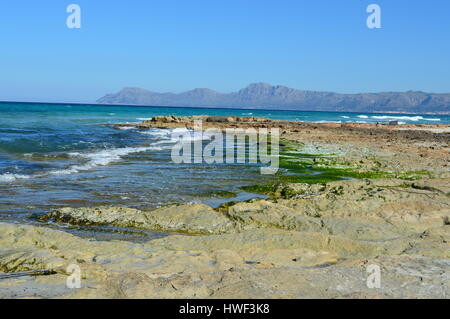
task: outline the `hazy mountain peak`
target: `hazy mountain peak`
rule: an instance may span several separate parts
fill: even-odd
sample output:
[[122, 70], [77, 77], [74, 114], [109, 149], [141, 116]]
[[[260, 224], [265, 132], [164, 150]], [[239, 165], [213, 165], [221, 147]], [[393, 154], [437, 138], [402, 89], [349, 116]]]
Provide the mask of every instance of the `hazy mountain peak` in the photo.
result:
[[327, 92], [299, 90], [280, 85], [274, 86], [263, 82], [251, 84], [237, 92], [226, 94], [217, 92], [207, 88], [199, 88], [178, 94], [172, 93], [157, 93], [134, 87], [127, 87], [114, 94], [107, 94], [96, 102], [103, 104], [119, 104], [167, 106], [245, 108], [300, 110], [334, 111], [371, 112], [437, 113], [450, 114], [450, 94], [437, 94], [414, 91], [350, 94], [342, 94]]

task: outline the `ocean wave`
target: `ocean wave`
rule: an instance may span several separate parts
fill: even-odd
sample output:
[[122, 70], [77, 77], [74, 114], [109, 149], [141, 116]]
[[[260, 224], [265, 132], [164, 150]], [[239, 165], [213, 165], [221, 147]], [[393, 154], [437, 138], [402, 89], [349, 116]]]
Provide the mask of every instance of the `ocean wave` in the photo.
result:
[[424, 118], [425, 121], [441, 121], [441, 119], [439, 118]]
[[151, 146], [139, 147], [128, 147], [113, 149], [109, 149], [98, 151], [91, 153], [83, 153], [73, 152], [68, 154], [72, 157], [78, 157], [90, 160], [87, 163], [79, 165], [73, 165], [68, 168], [60, 170], [54, 170], [47, 173], [50, 175], [63, 175], [72, 174], [93, 169], [99, 166], [105, 166], [111, 163], [120, 161], [122, 157], [130, 154], [137, 153], [145, 152], [151, 150], [161, 150], [163, 149], [152, 144]]
[[172, 130], [168, 129], [149, 129], [151, 130], [141, 131], [139, 132], [140, 134], [153, 136], [158, 137], [166, 137], [171, 135]]
[[31, 177], [32, 176], [17, 174], [6, 173], [0, 175], [0, 182], [8, 183], [13, 182], [18, 179], [27, 179]]
[[415, 122], [425, 119], [421, 116], [389, 116], [383, 115], [385, 116], [372, 116], [371, 118], [375, 119], [384, 120], [398, 120], [415, 121]]
[[152, 119], [152, 117], [148, 118], [136, 118], [137, 120], [142, 121], [151, 121]]
[[319, 120], [321, 121], [316, 121], [313, 123], [334, 123], [338, 124], [343, 122], [342, 121], [338, 121], [326, 120]]
[[159, 138], [161, 140], [154, 143], [154, 145], [169, 143], [177, 143], [180, 139], [175, 137], [183, 136], [183, 142], [188, 142], [202, 140], [210, 140], [213, 134], [207, 132], [203, 132], [203, 134], [199, 134], [190, 129], [182, 128], [177, 128], [172, 130], [168, 129], [154, 129], [146, 131], [140, 131], [139, 133], [146, 135], [150, 135], [150, 136]]
[[388, 115], [385, 115], [381, 116], [373, 116], [370, 118], [381, 120], [400, 120], [417, 122], [418, 121], [441, 121], [441, 119], [439, 118], [425, 118], [422, 116], [396, 116]]
[[347, 119], [351, 118], [348, 116], [341, 116], [341, 118]]
[[54, 175], [68, 175], [90, 170], [100, 166], [105, 166], [111, 163], [120, 161], [125, 156], [131, 154], [144, 152], [152, 150], [157, 151], [167, 149], [167, 147], [158, 146], [158, 141], [147, 146], [135, 147], [128, 147], [112, 149], [106, 149], [89, 153], [71, 152], [67, 155], [73, 158], [87, 159], [87, 163], [73, 165], [67, 168], [63, 169], [52, 170], [46, 173], [31, 175], [26, 175], [12, 174], [8, 173], [0, 175], [0, 182], [7, 183], [13, 182], [19, 179], [36, 178]]
[[370, 117], [366, 115], [359, 115], [356, 117], [363, 119], [367, 119]]

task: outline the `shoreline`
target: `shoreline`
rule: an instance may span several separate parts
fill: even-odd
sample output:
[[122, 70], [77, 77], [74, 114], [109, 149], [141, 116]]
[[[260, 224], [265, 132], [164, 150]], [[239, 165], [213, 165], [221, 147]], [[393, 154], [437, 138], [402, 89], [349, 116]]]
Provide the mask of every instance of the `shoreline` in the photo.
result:
[[[183, 204], [163, 206], [151, 211], [114, 207], [82, 208], [62, 208], [40, 217], [44, 220], [80, 225], [106, 225], [172, 232], [170, 236], [154, 239], [144, 243], [92, 241], [47, 228], [0, 223], [0, 271], [11, 273], [30, 270], [49, 269], [56, 273], [45, 276], [0, 280], [1, 298], [31, 297], [37, 291], [37, 297], [90, 298], [415, 298], [444, 298], [449, 295], [450, 235], [450, 134], [417, 130], [423, 126], [408, 126], [406, 131], [391, 127], [362, 124], [327, 124], [281, 121], [253, 118], [227, 120], [222, 117], [208, 117], [203, 127], [263, 127], [278, 126], [282, 134], [281, 168], [293, 173], [278, 175], [279, 181], [270, 185], [254, 185], [269, 198], [227, 203], [216, 209], [204, 204]], [[194, 117], [173, 117], [167, 116], [140, 123], [139, 129], [191, 127]], [[66, 268], [71, 263], [79, 264], [83, 274], [82, 289], [65, 289]], [[382, 269], [382, 289], [368, 289], [365, 284], [366, 265], [379, 265]], [[450, 125], [430, 125], [425, 129], [442, 129]], [[306, 174], [313, 169], [319, 169], [321, 174]]]
[[[114, 124], [108, 124], [108, 126], [117, 127], [136, 127], [140, 129], [159, 128], [176, 128], [180, 126], [190, 128], [194, 127], [192, 121], [195, 119], [204, 121], [203, 125], [208, 128], [215, 126], [226, 128], [227, 127], [234, 128], [232, 127], [244, 128], [249, 127], [250, 124], [257, 127], [265, 127], [260, 124], [269, 125], [275, 127], [296, 129], [297, 127], [304, 128], [310, 127], [335, 128], [375, 129], [382, 129], [390, 131], [401, 130], [430, 130], [428, 131], [442, 130], [442, 133], [447, 133], [450, 128], [450, 124], [401, 124], [391, 125], [387, 122], [371, 123], [359, 123], [355, 122], [337, 123], [332, 121], [328, 122], [289, 121], [285, 120], [278, 120], [256, 117], [240, 117], [232, 116], [224, 117], [230, 119], [230, 121], [226, 120], [223, 116], [211, 116], [207, 115], [189, 116], [160, 116], [155, 120], [147, 120], [139, 122]], [[251, 121], [247, 122], [233, 119], [255, 119], [256, 121]], [[220, 118], [220, 121], [214, 121], [214, 118]], [[208, 117], [211, 121], [207, 121]]]

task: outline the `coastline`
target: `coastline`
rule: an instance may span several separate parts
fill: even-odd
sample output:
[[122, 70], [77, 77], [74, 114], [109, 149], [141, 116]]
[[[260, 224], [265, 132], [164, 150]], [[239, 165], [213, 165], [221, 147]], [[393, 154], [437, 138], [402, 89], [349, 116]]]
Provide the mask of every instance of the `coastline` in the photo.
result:
[[[33, 289], [48, 297], [87, 298], [372, 298], [445, 298], [450, 292], [448, 268], [450, 264], [450, 218], [449, 125], [402, 125], [350, 124], [293, 122], [254, 118], [250, 121], [222, 119], [206, 121], [203, 127], [279, 127], [282, 135], [281, 167], [291, 174], [281, 174], [278, 181], [269, 185], [255, 185], [252, 189], [268, 195], [269, 199], [254, 199], [243, 202], [231, 202], [216, 209], [203, 204], [181, 204], [164, 207], [148, 212], [124, 208], [69, 208], [57, 210], [40, 218], [57, 222], [88, 225], [104, 224], [171, 232], [170, 236], [143, 243], [88, 241], [57, 230], [25, 225], [0, 224], [0, 270], [8, 273], [49, 268], [54, 271], [53, 275], [0, 280], [3, 298], [30, 297]], [[187, 127], [192, 128], [193, 117], [159, 117], [136, 125], [139, 129]], [[69, 290], [64, 287], [67, 275], [66, 266], [71, 263], [79, 264], [83, 274], [83, 289]], [[381, 289], [368, 289], [364, 282], [367, 264], [378, 264], [383, 270], [383, 285]], [[444, 130], [443, 134], [424, 130]], [[116, 127], [136, 124], [121, 124]]]

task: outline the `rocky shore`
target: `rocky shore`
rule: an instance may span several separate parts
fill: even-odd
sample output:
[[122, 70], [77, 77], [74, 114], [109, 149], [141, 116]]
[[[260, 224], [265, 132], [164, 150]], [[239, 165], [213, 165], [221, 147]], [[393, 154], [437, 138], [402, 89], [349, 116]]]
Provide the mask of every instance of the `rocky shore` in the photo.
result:
[[[140, 129], [159, 128], [192, 127], [194, 119], [203, 119], [203, 127], [279, 127], [282, 133], [281, 167], [290, 172], [271, 185], [255, 185], [254, 189], [268, 195], [268, 199], [255, 199], [244, 202], [230, 202], [215, 209], [206, 205], [181, 203], [146, 211], [121, 207], [102, 207], [62, 208], [38, 217], [42, 221], [83, 225], [105, 225], [168, 232], [169, 236], [142, 243], [119, 241], [98, 241], [80, 238], [64, 232], [30, 225], [0, 224], [0, 273], [10, 274], [32, 270], [50, 270], [45, 276], [0, 279], [0, 298], [23, 298], [28, 297], [61, 298], [448, 298], [450, 294], [450, 136], [446, 126], [426, 127], [322, 124], [275, 121], [259, 118], [213, 117], [156, 117], [137, 125]], [[72, 263], [81, 268], [82, 289], [66, 288], [67, 268]], [[380, 266], [381, 272], [381, 287], [372, 289], [366, 285], [368, 265]], [[303, 175], [305, 170], [318, 171], [317, 175]], [[422, 130], [439, 128], [443, 133]]]

